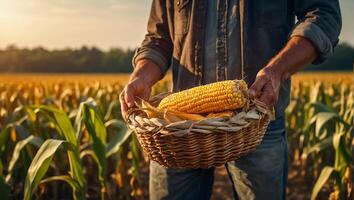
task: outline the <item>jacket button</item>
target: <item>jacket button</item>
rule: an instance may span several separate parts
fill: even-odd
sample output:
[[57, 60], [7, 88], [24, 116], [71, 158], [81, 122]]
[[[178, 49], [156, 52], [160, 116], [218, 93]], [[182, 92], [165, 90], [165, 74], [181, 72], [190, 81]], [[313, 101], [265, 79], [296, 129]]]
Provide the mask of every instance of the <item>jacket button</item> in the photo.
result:
[[180, 4], [180, 1], [177, 1], [177, 6], [181, 5]]

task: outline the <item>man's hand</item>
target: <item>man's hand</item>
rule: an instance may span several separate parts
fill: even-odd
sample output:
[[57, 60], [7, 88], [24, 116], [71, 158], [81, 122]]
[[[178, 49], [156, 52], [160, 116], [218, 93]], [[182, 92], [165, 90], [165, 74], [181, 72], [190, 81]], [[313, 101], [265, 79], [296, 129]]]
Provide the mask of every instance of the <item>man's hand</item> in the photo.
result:
[[144, 79], [140, 78], [135, 78], [135, 79], [131, 81], [127, 84], [123, 90], [120, 95], [120, 99], [122, 115], [125, 116], [125, 115], [129, 108], [134, 107], [135, 103], [136, 97], [138, 97], [145, 100], [148, 100], [150, 96], [151, 92], [151, 87]]
[[270, 61], [263, 69], [259, 71], [256, 77], [255, 81], [251, 86], [249, 90], [250, 96], [259, 100], [267, 105], [269, 109], [272, 109], [275, 105], [278, 99], [280, 87], [282, 82], [287, 79], [293, 74], [300, 70], [305, 66], [313, 61], [317, 57], [317, 52], [313, 44], [307, 39], [302, 37], [294, 36], [289, 40], [284, 48], [274, 57]]
[[270, 67], [266, 67], [261, 70], [258, 73], [255, 81], [251, 86], [249, 90], [250, 96], [256, 99], [257, 99], [266, 104], [269, 109], [272, 109], [273, 107], [276, 103], [278, 99], [280, 86], [281, 86], [281, 76], [278, 72], [274, 72]]
[[156, 64], [151, 61], [147, 59], [143, 59], [138, 61], [128, 83], [124, 88], [120, 95], [120, 102], [122, 115], [125, 119], [128, 109], [135, 106], [136, 97], [146, 100], [148, 100], [151, 94], [151, 88], [157, 81], [161, 79], [162, 74], [160, 68]]

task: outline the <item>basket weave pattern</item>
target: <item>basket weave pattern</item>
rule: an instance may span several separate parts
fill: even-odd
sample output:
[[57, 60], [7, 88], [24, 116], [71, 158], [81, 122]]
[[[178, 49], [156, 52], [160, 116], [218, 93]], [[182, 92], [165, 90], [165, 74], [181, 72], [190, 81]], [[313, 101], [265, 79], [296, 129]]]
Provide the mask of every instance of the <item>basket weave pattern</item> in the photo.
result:
[[153, 160], [166, 167], [179, 168], [208, 168], [214, 166], [219, 166], [231, 161], [235, 160], [253, 151], [260, 144], [265, 133], [270, 120], [268, 115], [257, 110], [256, 105], [248, 111], [240, 113], [233, 117], [222, 117], [198, 121], [186, 120], [178, 122], [170, 123], [163, 119], [153, 118], [149, 119], [143, 111], [138, 109], [130, 113], [127, 120], [128, 126], [134, 130], [141, 145], [145, 153]]

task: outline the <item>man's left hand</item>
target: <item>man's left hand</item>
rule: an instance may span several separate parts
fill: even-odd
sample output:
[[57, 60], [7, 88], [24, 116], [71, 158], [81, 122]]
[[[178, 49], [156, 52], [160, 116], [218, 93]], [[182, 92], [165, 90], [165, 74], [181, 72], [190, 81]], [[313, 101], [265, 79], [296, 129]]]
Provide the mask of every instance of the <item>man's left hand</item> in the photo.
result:
[[266, 104], [269, 109], [273, 109], [278, 99], [280, 86], [281, 86], [281, 73], [276, 71], [273, 67], [267, 66], [258, 72], [255, 81], [251, 86], [249, 90], [249, 92], [250, 96], [261, 101], [262, 102]]

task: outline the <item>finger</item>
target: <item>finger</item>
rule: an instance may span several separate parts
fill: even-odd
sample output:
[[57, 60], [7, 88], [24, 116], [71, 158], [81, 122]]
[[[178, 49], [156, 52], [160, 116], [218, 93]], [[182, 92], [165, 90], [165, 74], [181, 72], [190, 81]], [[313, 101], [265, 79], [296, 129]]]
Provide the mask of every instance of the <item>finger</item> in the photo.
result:
[[124, 89], [123, 91], [120, 95], [119, 97], [121, 109], [122, 116], [125, 118], [127, 110], [128, 110], [128, 107], [126, 103], [125, 102], [124, 96], [125, 92]]
[[134, 105], [135, 100], [134, 95], [135, 91], [134, 90], [134, 85], [133, 87], [130, 83], [130, 85], [127, 85], [126, 87], [124, 96], [125, 102], [129, 108], [133, 107]]
[[273, 98], [269, 95], [262, 95], [259, 99], [260, 101], [264, 103], [267, 107], [268, 109], [272, 109], [274, 105], [274, 103], [275, 103]]
[[261, 92], [263, 88], [268, 81], [265, 75], [260, 75], [262, 76], [257, 76], [257, 77], [255, 81], [251, 86], [249, 90], [249, 95], [250, 93], [251, 97], [254, 97], [255, 98], [260, 96], [261, 94]]
[[275, 104], [276, 100], [276, 95], [271, 85], [271, 83], [270, 83], [266, 85], [262, 91], [261, 96], [259, 98], [260, 101], [264, 103], [265, 103], [266, 106], [270, 109], [272, 109]]

